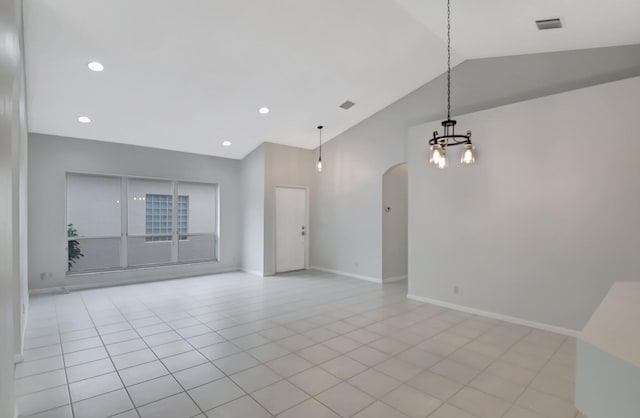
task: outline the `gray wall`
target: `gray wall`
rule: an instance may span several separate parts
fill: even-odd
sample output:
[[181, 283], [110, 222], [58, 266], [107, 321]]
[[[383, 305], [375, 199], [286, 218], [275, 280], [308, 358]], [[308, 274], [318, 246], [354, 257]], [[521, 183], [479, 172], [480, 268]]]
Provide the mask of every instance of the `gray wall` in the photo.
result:
[[[382, 280], [386, 281], [406, 278], [408, 273], [408, 164], [404, 163], [392, 168], [383, 175], [382, 222], [383, 220], [382, 237]], [[390, 211], [386, 212], [388, 206]]]
[[[461, 129], [472, 129], [479, 156], [475, 166], [460, 166], [458, 149], [450, 149], [450, 168], [440, 171], [426, 162], [426, 139], [439, 125], [436, 121], [410, 129], [409, 145], [409, 294], [575, 330], [581, 330], [614, 281], [639, 281], [640, 215], [640, 164], [640, 135], [636, 126], [640, 99], [640, 77], [625, 80], [523, 102], [458, 117]], [[455, 285], [460, 287], [460, 294], [452, 293]]]
[[242, 268], [246, 271], [262, 276], [264, 272], [264, 208], [265, 186], [265, 144], [262, 144], [243, 159], [241, 163], [242, 225]]
[[[408, 128], [414, 125], [443, 118], [446, 109], [445, 78], [439, 77], [335, 138], [323, 146], [323, 158], [326, 168], [322, 175], [313, 177], [311, 231], [311, 265], [377, 279], [382, 278], [382, 212], [379, 205], [382, 200], [382, 175], [392, 166], [407, 161], [406, 141]], [[453, 70], [453, 115], [467, 113], [619, 79], [640, 75], [640, 45], [473, 60], [462, 63]]]
[[[34, 134], [29, 134], [29, 215], [30, 219], [29, 238], [29, 278], [30, 290], [64, 286], [68, 287], [103, 284], [110, 284], [212, 273], [240, 268], [242, 239], [242, 200], [240, 176], [241, 161], [126, 145]], [[77, 276], [67, 276], [66, 229], [66, 172], [124, 175], [202, 182], [218, 183], [220, 192], [220, 258], [218, 262], [170, 266], [161, 268], [139, 269], [116, 272], [106, 272]], [[39, 273], [47, 273], [47, 280], [41, 280]]]
[[[315, 172], [314, 157], [313, 151], [271, 143], [265, 143], [266, 149], [265, 159], [266, 163], [265, 180], [264, 213], [264, 269], [265, 275], [275, 274], [276, 266], [275, 225], [276, 213], [275, 200], [276, 186], [288, 186], [309, 187], [312, 178], [315, 174], [322, 175]], [[307, 254], [309, 241], [307, 238]], [[313, 234], [314, 230], [308, 233]]]
[[20, 232], [24, 230], [26, 222], [23, 192], [25, 177], [23, 152], [26, 152], [24, 74], [20, 22], [20, 3], [13, 0], [0, 0], [0, 37], [3, 43], [0, 49], [0, 290], [0, 417], [10, 417], [14, 415], [14, 354], [20, 352], [24, 319], [22, 314], [27, 302], [27, 296], [24, 292], [25, 286], [22, 280], [26, 271], [20, 259], [26, 255]]

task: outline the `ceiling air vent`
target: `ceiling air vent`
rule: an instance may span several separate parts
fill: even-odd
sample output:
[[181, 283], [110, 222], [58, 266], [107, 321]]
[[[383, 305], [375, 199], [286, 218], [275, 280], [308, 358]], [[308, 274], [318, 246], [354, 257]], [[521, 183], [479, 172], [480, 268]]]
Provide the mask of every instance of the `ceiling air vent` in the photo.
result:
[[341, 108], [345, 110], [348, 110], [355, 105], [355, 103], [351, 101], [347, 100], [339, 106]]
[[551, 29], [562, 28], [562, 23], [560, 19], [561, 18], [554, 18], [552, 19], [536, 20], [536, 24], [539, 30], [544, 30]]

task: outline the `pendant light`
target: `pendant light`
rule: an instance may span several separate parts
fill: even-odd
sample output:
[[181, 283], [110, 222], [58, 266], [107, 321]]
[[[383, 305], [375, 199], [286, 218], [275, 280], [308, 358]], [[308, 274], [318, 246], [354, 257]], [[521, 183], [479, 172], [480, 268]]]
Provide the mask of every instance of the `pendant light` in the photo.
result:
[[319, 132], [319, 155], [318, 159], [316, 163], [316, 169], [318, 172], [322, 172], [323, 168], [322, 155], [321, 156], [322, 146], [322, 132], [323, 126], [318, 126], [317, 128]]
[[471, 131], [467, 131], [466, 135], [455, 134], [455, 129], [456, 121], [451, 119], [451, 11], [450, 0], [447, 0], [447, 119], [441, 123], [444, 131], [443, 135], [439, 135], [438, 131], [434, 131], [433, 136], [429, 141], [430, 148], [429, 153], [430, 157], [429, 162], [439, 168], [446, 168], [448, 165], [448, 159], [446, 153], [446, 148], [451, 146], [460, 145], [464, 145], [463, 151], [460, 160], [462, 164], [474, 164], [476, 157], [476, 152], [471, 141]]

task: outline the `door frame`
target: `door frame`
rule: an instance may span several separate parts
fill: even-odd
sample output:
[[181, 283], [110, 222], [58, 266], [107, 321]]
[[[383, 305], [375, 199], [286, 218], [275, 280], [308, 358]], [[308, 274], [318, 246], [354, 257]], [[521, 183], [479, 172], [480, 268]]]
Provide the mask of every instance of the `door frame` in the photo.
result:
[[305, 225], [306, 237], [305, 242], [304, 269], [309, 269], [309, 244], [310, 240], [309, 215], [309, 207], [310, 199], [308, 186], [304, 186], [281, 184], [275, 184], [273, 191], [273, 200], [274, 204], [273, 219], [273, 225], [274, 225], [272, 242], [274, 250], [273, 253], [273, 258], [274, 274], [278, 274], [277, 255], [278, 248], [277, 247], [277, 213], [278, 209], [277, 204], [277, 188], [300, 189], [305, 191]]

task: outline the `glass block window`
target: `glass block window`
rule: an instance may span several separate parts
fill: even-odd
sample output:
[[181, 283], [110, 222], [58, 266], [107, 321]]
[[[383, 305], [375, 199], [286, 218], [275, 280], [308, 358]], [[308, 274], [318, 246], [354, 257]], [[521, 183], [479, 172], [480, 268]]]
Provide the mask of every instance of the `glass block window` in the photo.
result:
[[[146, 241], [150, 242], [157, 241], [172, 241], [173, 196], [162, 194], [146, 194], [145, 200], [146, 206], [146, 219], [145, 230], [147, 235], [157, 235], [157, 236], [146, 237]], [[178, 196], [178, 234], [186, 234], [188, 230], [189, 196]], [[183, 240], [187, 238], [186, 235], [180, 235], [179, 239]], [[158, 235], [159, 234], [167, 234], [165, 235]]]
[[[178, 224], [178, 234], [188, 234], [188, 225], [189, 221], [188, 217], [189, 213], [189, 196], [178, 196], [178, 216], [177, 220]], [[179, 240], [186, 240], [188, 236], [184, 235], [179, 235]]]

